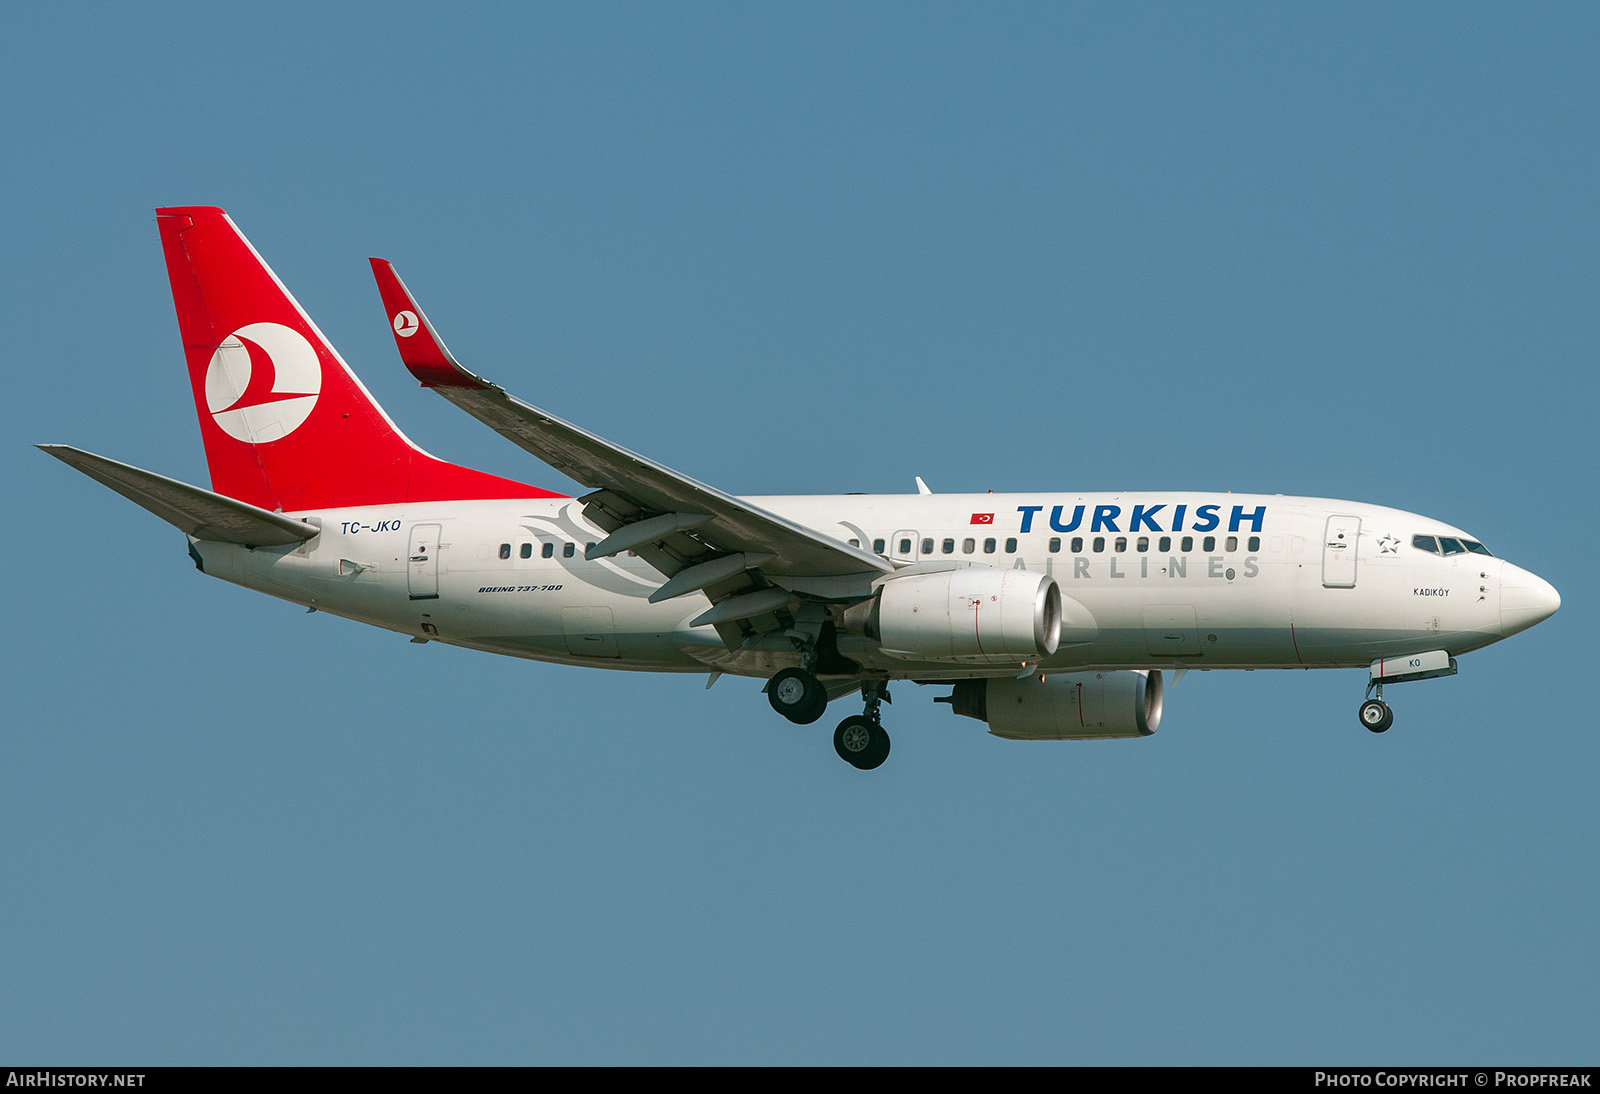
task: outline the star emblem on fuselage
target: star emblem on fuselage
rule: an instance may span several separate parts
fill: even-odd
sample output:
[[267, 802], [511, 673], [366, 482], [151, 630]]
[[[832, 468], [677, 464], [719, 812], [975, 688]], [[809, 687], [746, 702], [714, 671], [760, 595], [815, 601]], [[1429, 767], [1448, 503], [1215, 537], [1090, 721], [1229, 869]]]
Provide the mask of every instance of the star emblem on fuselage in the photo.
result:
[[1390, 534], [1386, 534], [1377, 541], [1381, 554], [1398, 554], [1398, 547], [1400, 544], [1400, 540]]

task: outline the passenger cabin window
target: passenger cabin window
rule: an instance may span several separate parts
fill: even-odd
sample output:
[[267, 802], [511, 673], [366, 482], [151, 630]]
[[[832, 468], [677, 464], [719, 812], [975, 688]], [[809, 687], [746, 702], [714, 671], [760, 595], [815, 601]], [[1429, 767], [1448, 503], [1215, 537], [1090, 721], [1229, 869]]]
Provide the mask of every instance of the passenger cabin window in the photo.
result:
[[1148, 552], [1150, 545], [1149, 537], [1141, 536], [1136, 542], [1136, 550], [1141, 553]]
[[1018, 546], [1018, 541], [1014, 538], [1007, 538], [1005, 545], [1005, 551], [1009, 554], [1013, 554], [1017, 552]]
[[908, 538], [902, 538], [899, 542], [898, 548], [900, 555], [909, 555], [912, 551], [912, 540]]
[[1076, 554], [1083, 554], [1084, 540], [1082, 537], [1074, 537], [1071, 541], [1071, 553]]
[[1050, 553], [1060, 553], [1062, 540], [1058, 537], [1053, 537], [1049, 540], [1048, 549]]
[[1106, 541], [1104, 537], [1095, 537], [1093, 541], [1093, 551], [1096, 553], [1102, 553], [1105, 551]]
[[1208, 536], [1203, 539], [1202, 551], [1209, 553], [1214, 552], [1216, 545], [1216, 537], [1212, 536]]
[[[886, 541], [882, 538], [878, 538], [873, 541], [873, 552], [882, 556], [885, 552]], [[908, 541], [906, 546], [909, 547]]]
[[529, 560], [532, 556], [532, 544], [528, 541], [521, 544], [519, 553], [521, 558]]
[[1180, 552], [1187, 553], [1193, 550], [1194, 541], [1192, 536], [1185, 536], [1181, 538], [1180, 548]]
[[985, 538], [984, 543], [983, 550], [985, 554], [992, 554], [996, 552], [997, 542], [994, 538]]
[[563, 544], [563, 558], [572, 558], [575, 554], [575, 544], [570, 542]]
[[942, 553], [948, 555], [954, 553], [955, 547], [955, 540], [952, 538], [945, 538], [942, 544]]
[[934, 540], [931, 538], [923, 538], [921, 546], [921, 553], [924, 555], [931, 555], [934, 551]]
[[1114, 543], [1114, 549], [1116, 553], [1125, 553], [1128, 548], [1128, 541], [1126, 537], [1118, 537]]
[[1225, 543], [1225, 550], [1230, 553], [1238, 551], [1238, 540], [1237, 536], [1227, 536]]
[[1162, 536], [1158, 541], [1158, 551], [1165, 553], [1171, 551], [1172, 541], [1171, 536]]
[[554, 557], [554, 544], [550, 542], [546, 542], [542, 544], [541, 556], [546, 559]]
[[1250, 552], [1257, 552], [1260, 550], [1261, 540], [1259, 536], [1251, 536], [1247, 542], [1247, 550]]
[[962, 553], [970, 555], [974, 553], [976, 549], [976, 543], [975, 538], [964, 538], [962, 545]]
[[499, 548], [499, 558], [503, 560], [511, 558], [511, 545], [508, 543], [502, 543]]

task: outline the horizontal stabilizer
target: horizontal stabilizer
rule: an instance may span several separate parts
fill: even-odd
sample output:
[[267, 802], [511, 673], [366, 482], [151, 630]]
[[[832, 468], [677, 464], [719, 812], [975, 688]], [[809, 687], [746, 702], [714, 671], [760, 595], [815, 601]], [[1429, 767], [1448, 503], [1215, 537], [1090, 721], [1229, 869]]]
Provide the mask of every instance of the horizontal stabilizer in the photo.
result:
[[166, 477], [66, 445], [37, 445], [42, 450], [110, 488], [196, 539], [233, 543], [249, 547], [289, 545], [306, 541], [318, 534], [318, 529], [309, 524]]

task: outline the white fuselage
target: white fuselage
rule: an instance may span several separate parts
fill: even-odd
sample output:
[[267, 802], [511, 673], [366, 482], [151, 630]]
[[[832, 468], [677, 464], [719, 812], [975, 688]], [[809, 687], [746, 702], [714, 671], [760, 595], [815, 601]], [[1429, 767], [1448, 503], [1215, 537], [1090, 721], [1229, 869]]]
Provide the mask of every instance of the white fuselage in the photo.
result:
[[[1469, 539], [1458, 529], [1403, 511], [1360, 503], [1273, 495], [1128, 493], [1081, 495], [1027, 494], [787, 496], [747, 498], [752, 504], [906, 565], [964, 564], [1024, 569], [1054, 577], [1064, 597], [1066, 624], [1058, 652], [1037, 666], [1044, 672], [1091, 669], [1352, 667], [1430, 649], [1457, 654], [1490, 644], [1545, 617], [1525, 608], [1517, 593], [1539, 579], [1500, 559], [1477, 553], [1433, 554], [1412, 546], [1415, 535]], [[208, 574], [301, 604], [417, 637], [536, 660], [650, 671], [719, 671], [764, 677], [799, 660], [781, 641], [730, 650], [713, 627], [690, 625], [710, 604], [700, 592], [653, 604], [646, 599], [665, 579], [642, 559], [628, 554], [588, 561], [583, 552], [606, 533], [585, 520], [576, 498], [383, 505], [293, 514], [321, 527], [320, 535], [297, 548], [257, 548], [203, 541], [194, 544]], [[883, 655], [870, 639], [841, 633], [838, 650], [870, 672], [912, 679], [1016, 674], [1016, 667], [911, 662]]]

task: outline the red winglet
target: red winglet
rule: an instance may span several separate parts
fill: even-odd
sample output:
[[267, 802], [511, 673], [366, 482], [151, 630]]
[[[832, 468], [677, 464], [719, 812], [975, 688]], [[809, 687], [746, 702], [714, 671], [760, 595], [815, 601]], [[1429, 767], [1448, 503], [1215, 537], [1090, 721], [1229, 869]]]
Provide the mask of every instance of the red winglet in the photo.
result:
[[425, 315], [388, 260], [374, 257], [369, 259], [399, 353], [404, 364], [423, 386], [481, 388], [491, 386], [461, 366], [446, 347]]

